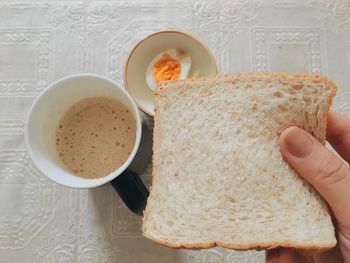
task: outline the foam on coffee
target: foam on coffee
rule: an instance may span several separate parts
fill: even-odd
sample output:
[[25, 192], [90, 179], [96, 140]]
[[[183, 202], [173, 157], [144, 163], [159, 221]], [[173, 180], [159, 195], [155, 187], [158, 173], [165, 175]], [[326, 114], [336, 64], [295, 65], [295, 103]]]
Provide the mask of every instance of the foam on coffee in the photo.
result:
[[118, 168], [126, 161], [134, 146], [136, 134], [136, 126], [134, 117], [128, 108], [116, 100], [105, 97], [92, 97], [80, 101], [73, 105], [64, 115], [61, 119], [57, 128], [56, 135], [56, 146], [57, 152], [67, 169], [76, 175], [86, 178], [99, 178], [107, 175]]

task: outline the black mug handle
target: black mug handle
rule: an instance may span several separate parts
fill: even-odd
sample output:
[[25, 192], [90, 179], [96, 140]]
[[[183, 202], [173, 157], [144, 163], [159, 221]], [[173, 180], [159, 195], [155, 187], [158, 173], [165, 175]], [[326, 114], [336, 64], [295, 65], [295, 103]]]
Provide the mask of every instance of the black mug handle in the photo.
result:
[[116, 190], [123, 201], [128, 208], [134, 213], [138, 215], [142, 215], [143, 211], [146, 206], [148, 195], [149, 197], [149, 192], [138, 174], [127, 169], [117, 177], [111, 181], [112, 187]]

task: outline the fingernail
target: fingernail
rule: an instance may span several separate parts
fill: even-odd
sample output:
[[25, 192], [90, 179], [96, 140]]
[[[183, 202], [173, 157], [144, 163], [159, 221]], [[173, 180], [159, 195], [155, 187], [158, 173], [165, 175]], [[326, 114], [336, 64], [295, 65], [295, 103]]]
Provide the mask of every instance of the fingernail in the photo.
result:
[[278, 262], [279, 257], [280, 253], [280, 250], [278, 249], [271, 249], [273, 250], [268, 250], [267, 253], [266, 259], [266, 263], [273, 263]]
[[293, 127], [288, 130], [284, 140], [287, 151], [294, 156], [298, 158], [305, 158], [309, 156], [310, 156], [313, 151], [314, 147], [314, 143], [312, 139], [310, 134], [299, 128]]

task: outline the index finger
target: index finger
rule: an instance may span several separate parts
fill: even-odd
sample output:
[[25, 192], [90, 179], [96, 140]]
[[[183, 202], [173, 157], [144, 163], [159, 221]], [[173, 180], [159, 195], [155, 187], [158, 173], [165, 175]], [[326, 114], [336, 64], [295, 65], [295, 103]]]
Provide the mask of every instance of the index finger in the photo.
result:
[[350, 162], [350, 120], [341, 114], [336, 112], [328, 112], [327, 129], [327, 140], [334, 148], [345, 161]]

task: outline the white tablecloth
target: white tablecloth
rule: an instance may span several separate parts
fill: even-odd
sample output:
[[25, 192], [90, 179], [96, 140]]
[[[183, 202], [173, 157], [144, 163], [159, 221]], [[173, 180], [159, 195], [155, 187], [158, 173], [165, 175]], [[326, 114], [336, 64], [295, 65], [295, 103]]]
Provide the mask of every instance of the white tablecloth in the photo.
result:
[[[190, 263], [247, 262], [264, 262], [264, 252], [236, 252], [217, 248], [199, 251], [173, 250], [162, 247], [142, 237], [140, 231], [141, 219], [127, 210], [109, 185], [89, 190], [78, 190], [61, 187], [47, 180], [33, 165], [26, 149], [23, 133], [26, 115], [33, 101], [46, 86], [55, 80], [74, 73], [89, 72], [107, 76], [122, 86], [122, 69], [126, 56], [134, 44], [149, 33], [162, 29], [175, 28], [189, 32], [203, 41], [213, 51], [221, 71], [290, 71], [319, 73], [329, 76], [339, 87], [334, 108], [346, 114], [350, 114], [350, 75], [350, 1], [290, 0], [265, 0], [259, 1], [231, 0], [205, 0], [187, 1], [183, 0], [115, 1], [10, 1], [0, 1], [0, 262], [186, 262]], [[142, 176], [149, 183], [151, 167]]]

